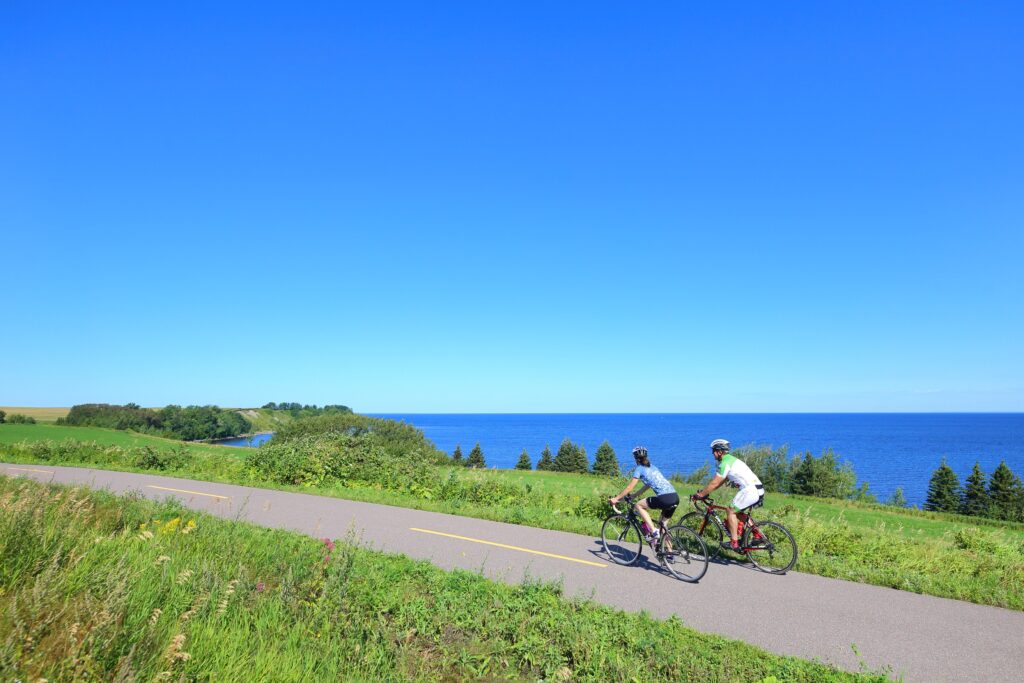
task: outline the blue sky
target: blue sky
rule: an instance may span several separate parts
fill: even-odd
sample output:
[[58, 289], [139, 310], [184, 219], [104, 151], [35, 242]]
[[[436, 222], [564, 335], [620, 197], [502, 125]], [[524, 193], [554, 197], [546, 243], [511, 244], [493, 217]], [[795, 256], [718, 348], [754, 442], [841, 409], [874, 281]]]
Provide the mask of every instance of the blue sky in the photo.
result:
[[0, 10], [0, 405], [69, 405], [82, 402], [195, 403], [247, 406], [273, 401], [345, 403], [362, 412], [533, 412], [1024, 411], [1024, 125], [1024, 11], [1018, 3], [857, 3], [855, 7], [765, 5], [631, 7], [620, 3], [365, 3], [363, 7], [245, 3], [14, 3]]

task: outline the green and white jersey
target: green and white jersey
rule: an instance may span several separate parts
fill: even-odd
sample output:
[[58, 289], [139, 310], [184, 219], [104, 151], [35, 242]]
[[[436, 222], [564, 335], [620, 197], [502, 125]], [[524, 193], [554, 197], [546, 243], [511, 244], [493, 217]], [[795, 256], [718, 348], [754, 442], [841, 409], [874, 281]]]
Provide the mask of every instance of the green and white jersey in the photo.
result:
[[742, 489], [751, 486], [761, 485], [761, 481], [744, 462], [738, 459], [733, 455], [726, 453], [722, 458], [718, 465], [717, 474], [727, 478], [735, 485]]

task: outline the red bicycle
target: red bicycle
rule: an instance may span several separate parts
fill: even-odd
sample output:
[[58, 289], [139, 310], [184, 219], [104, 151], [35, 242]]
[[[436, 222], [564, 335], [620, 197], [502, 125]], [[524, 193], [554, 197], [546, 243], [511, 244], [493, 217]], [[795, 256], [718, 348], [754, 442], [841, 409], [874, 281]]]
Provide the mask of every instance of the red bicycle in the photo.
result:
[[[746, 524], [741, 519], [739, 550], [757, 568], [768, 573], [783, 574], [792, 569], [797, 560], [798, 552], [794, 537], [786, 527], [774, 521], [757, 521], [749, 514], [756, 504], [738, 511], [747, 516]], [[712, 556], [719, 552], [723, 539], [730, 537], [727, 527], [719, 512], [727, 513], [728, 507], [716, 505], [711, 497], [692, 499], [696, 510], [682, 517], [679, 523], [693, 529], [703, 538]]]

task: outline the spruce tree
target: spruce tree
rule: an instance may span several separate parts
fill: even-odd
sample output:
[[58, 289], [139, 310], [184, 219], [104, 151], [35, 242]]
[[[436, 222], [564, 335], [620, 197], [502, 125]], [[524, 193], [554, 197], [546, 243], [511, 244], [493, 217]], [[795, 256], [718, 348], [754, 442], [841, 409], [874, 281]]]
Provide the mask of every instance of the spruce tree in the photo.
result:
[[553, 462], [553, 469], [562, 472], [588, 473], [588, 463], [585, 449], [565, 438], [561, 444]]
[[486, 466], [483, 453], [479, 442], [478, 441], [469, 454], [467, 461], [467, 466], [473, 468], [485, 468]]
[[532, 470], [532, 464], [526, 449], [523, 450], [515, 467], [515, 469], [522, 470]]
[[1003, 460], [993, 472], [989, 483], [990, 515], [999, 519], [1018, 521], [1024, 520], [1024, 487], [1020, 478], [1011, 471]]
[[463, 456], [460, 445], [456, 445], [455, 449], [452, 455], [452, 461], [456, 464], [463, 464]]
[[989, 512], [990, 502], [989, 494], [986, 488], [986, 478], [978, 462], [975, 462], [971, 473], [966, 480], [962, 498], [960, 512], [965, 515], [982, 516], [987, 516]]
[[944, 458], [938, 469], [936, 469], [931, 478], [926, 501], [924, 505], [925, 510], [945, 512], [958, 512], [960, 505], [960, 485], [956, 474], [946, 463]]
[[553, 460], [551, 451], [549, 446], [546, 445], [536, 466], [536, 470], [541, 471], [549, 471], [553, 470]]
[[620, 474], [618, 461], [614, 450], [606, 439], [598, 448], [595, 454], [595, 460], [592, 470], [593, 474], [616, 477]]
[[907, 507], [907, 503], [902, 487], [897, 487], [892, 494], [886, 503], [887, 505], [902, 508]]

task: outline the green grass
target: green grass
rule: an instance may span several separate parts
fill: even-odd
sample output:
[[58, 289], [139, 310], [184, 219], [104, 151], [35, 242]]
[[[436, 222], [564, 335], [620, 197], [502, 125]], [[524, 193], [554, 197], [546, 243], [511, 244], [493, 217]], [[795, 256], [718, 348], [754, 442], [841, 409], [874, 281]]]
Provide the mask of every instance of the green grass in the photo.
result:
[[444, 572], [427, 563], [367, 550], [348, 540], [328, 543], [290, 532], [270, 530], [190, 512], [174, 505], [0, 477], [0, 677], [4, 680], [406, 680], [519, 680], [826, 681], [885, 680], [880, 673], [845, 673], [818, 663], [774, 655], [745, 644], [687, 629], [677, 618], [663, 621], [561, 596], [558, 586], [530, 581], [514, 586], [495, 583], [467, 571]]
[[95, 427], [65, 426], [46, 424], [0, 424], [0, 445], [50, 440], [55, 441], [65, 441], [69, 440], [95, 443], [102, 446], [116, 446], [124, 448], [133, 448], [148, 446], [162, 450], [174, 448], [185, 448], [191, 453], [229, 457], [241, 457], [244, 453], [241, 448], [198, 443], [184, 443], [178, 440], [142, 434], [136, 432]]
[[[244, 463], [245, 449], [189, 444], [107, 430], [89, 429], [85, 434], [93, 441], [51, 440], [71, 428], [40, 425], [0, 425], [0, 457], [9, 461], [76, 465], [142, 472], [157, 470], [160, 474], [281, 489], [462, 515], [597, 536], [608, 509], [603, 500], [620, 490], [625, 482], [585, 475], [509, 470], [470, 471], [459, 467], [439, 467], [438, 482], [452, 475], [459, 484], [455, 497], [443, 495], [445, 490], [388, 488], [382, 484], [353, 481], [344, 486], [336, 483], [313, 487], [282, 486], [256, 476]], [[791, 529], [800, 548], [799, 571], [1024, 611], [1024, 525], [849, 502], [769, 494], [761, 517], [779, 520]], [[141, 451], [139, 446], [118, 445], [113, 439], [134, 439], [154, 449], [165, 447], [188, 457], [155, 458]], [[505, 500], [491, 496], [495, 483], [510, 484], [519, 494]]]

